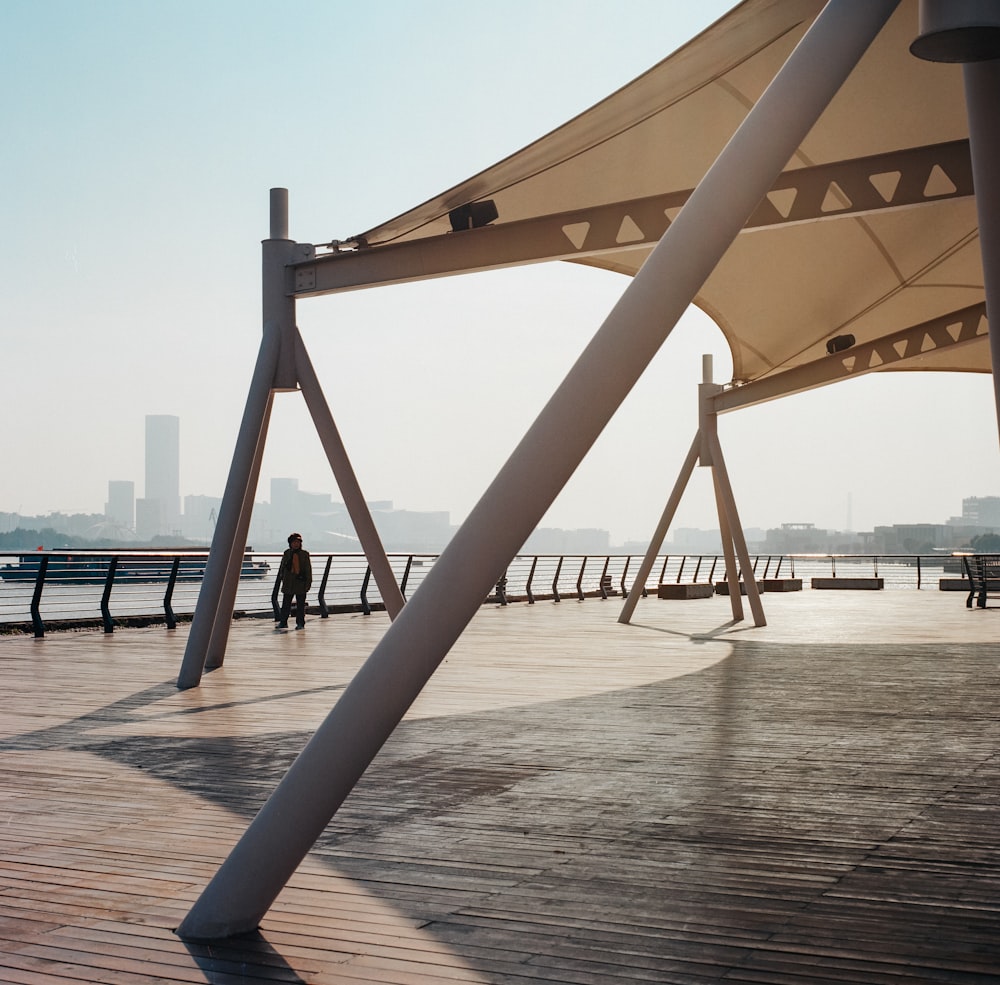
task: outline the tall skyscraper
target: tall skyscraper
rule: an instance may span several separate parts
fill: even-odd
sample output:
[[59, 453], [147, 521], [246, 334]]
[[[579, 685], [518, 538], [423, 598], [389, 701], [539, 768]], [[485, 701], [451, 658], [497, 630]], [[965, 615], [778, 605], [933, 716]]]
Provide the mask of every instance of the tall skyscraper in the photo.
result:
[[[180, 529], [179, 455], [179, 417], [170, 415], [147, 415], [145, 419], [145, 498], [151, 515], [160, 515], [155, 535], [169, 535]], [[158, 503], [158, 509], [152, 506]]]

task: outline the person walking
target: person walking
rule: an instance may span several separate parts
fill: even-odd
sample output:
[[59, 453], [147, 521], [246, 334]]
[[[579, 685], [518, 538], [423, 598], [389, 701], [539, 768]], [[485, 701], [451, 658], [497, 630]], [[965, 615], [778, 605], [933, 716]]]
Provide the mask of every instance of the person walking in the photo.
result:
[[300, 533], [292, 533], [288, 538], [289, 547], [283, 554], [280, 569], [283, 597], [277, 629], [287, 629], [293, 597], [296, 605], [296, 629], [302, 629], [305, 623], [306, 603], [306, 595], [311, 585], [311, 561], [309, 553], [302, 549], [302, 538]]

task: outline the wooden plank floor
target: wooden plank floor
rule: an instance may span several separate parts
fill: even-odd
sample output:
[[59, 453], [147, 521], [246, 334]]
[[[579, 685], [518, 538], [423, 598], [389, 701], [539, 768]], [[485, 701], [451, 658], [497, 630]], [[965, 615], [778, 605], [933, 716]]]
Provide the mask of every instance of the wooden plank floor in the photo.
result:
[[385, 628], [385, 615], [313, 618], [303, 632], [275, 633], [267, 621], [235, 623], [225, 666], [188, 692], [173, 687], [188, 630], [149, 629], [0, 639], [0, 981], [11, 983], [453, 983], [743, 983], [1000, 983], [1000, 644], [1000, 609], [965, 610], [960, 594], [933, 592], [808, 592], [764, 597], [770, 625], [731, 624], [727, 599], [641, 602], [632, 626], [617, 625], [620, 599], [484, 608], [251, 939], [186, 946], [172, 931]]

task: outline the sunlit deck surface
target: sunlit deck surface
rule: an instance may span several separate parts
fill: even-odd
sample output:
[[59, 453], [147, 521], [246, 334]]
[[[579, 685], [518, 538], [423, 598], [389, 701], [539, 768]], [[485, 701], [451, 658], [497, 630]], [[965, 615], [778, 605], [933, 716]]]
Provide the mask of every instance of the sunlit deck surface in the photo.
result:
[[243, 619], [233, 627], [226, 664], [189, 692], [174, 689], [188, 627], [0, 638], [3, 801], [0, 816], [0, 981], [15, 983], [275, 982], [484, 983], [762, 982], [780, 983], [1000, 982], [1000, 643], [1000, 609], [967, 610], [960, 592], [808, 592], [763, 596], [770, 625], [731, 624], [727, 599], [640, 602], [633, 626], [617, 625], [620, 598], [484, 608], [252, 937], [210, 945], [186, 945], [172, 932], [387, 625], [385, 615], [312, 618], [303, 632], [275, 633], [270, 622]]

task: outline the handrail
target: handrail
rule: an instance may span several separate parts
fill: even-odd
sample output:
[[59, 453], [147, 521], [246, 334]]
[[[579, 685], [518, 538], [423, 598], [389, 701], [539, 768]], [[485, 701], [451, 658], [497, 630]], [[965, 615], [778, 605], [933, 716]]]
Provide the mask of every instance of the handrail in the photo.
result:
[[[8, 626], [44, 637], [48, 625], [100, 625], [107, 634], [124, 625], [162, 621], [169, 630], [194, 610], [208, 552], [204, 550], [60, 550], [54, 551], [0, 553], [0, 633]], [[561, 600], [566, 594], [564, 572], [574, 563], [574, 588], [577, 599], [623, 597], [637, 590], [645, 595], [660, 582], [714, 583], [721, 558], [718, 552], [660, 555], [659, 578], [640, 585], [630, 578], [639, 556], [609, 553], [602, 556], [523, 554], [514, 559], [488, 600], [504, 605], [511, 601]], [[782, 572], [843, 575], [845, 567], [867, 566], [869, 572], [886, 575], [886, 586], [925, 588], [928, 569], [956, 562], [950, 555], [816, 554], [757, 555], [753, 572], [763, 569], [763, 577], [779, 577]], [[383, 606], [364, 555], [319, 551], [313, 556], [325, 558], [317, 608], [324, 619], [332, 612], [359, 611], [367, 615]], [[279, 615], [279, 553], [248, 551], [243, 562], [252, 566], [239, 585], [235, 609], [250, 616]], [[405, 553], [393, 555], [408, 596], [412, 596], [438, 555]], [[539, 595], [536, 585], [540, 578], [552, 579], [551, 594]]]

